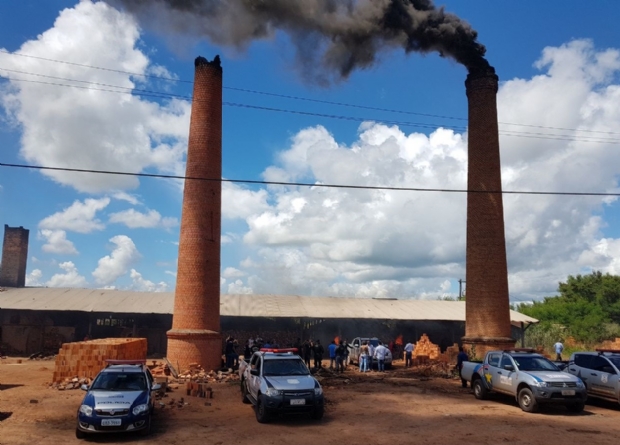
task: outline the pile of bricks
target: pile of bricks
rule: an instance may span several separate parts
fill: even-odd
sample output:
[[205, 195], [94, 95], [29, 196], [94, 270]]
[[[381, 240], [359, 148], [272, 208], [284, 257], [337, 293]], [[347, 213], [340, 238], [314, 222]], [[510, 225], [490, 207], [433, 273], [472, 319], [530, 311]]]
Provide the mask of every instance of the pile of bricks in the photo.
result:
[[80, 378], [76, 377], [70, 378], [68, 377], [59, 382], [54, 382], [49, 385], [49, 388], [53, 389], [62, 390], [66, 390], [79, 389], [83, 384], [88, 385], [90, 384], [91, 380], [87, 378]]
[[106, 366], [106, 360], [110, 359], [119, 360], [145, 360], [147, 351], [147, 338], [109, 338], [63, 344], [56, 357], [52, 383], [62, 383], [68, 378], [73, 379], [77, 377], [93, 379], [98, 372]]
[[430, 360], [437, 360], [441, 353], [440, 347], [437, 345], [432, 343], [426, 333], [422, 335], [420, 339], [416, 344], [413, 354], [414, 364], [415, 360], [419, 360], [423, 362]]
[[238, 381], [240, 379], [238, 373], [231, 370], [225, 371], [205, 371], [198, 363], [190, 363], [189, 369], [185, 370], [178, 374], [178, 382], [210, 383], [222, 383], [234, 381]]

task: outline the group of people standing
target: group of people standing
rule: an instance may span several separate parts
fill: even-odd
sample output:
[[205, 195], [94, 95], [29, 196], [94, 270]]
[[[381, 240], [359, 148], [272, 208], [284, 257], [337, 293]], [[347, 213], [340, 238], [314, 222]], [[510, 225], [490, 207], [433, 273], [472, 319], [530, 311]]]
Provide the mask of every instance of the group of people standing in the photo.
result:
[[390, 350], [379, 341], [376, 347], [370, 342], [366, 341], [362, 343], [360, 348], [359, 365], [359, 372], [370, 372], [373, 368], [373, 361], [377, 359], [377, 367], [379, 372], [385, 372], [385, 359], [389, 351]]
[[299, 338], [295, 346], [298, 350], [298, 352], [302, 357], [307, 367], [311, 369], [311, 362], [313, 358], [314, 364], [314, 368], [322, 368], [322, 361], [325, 350], [323, 346], [319, 340], [307, 340], [302, 343]]

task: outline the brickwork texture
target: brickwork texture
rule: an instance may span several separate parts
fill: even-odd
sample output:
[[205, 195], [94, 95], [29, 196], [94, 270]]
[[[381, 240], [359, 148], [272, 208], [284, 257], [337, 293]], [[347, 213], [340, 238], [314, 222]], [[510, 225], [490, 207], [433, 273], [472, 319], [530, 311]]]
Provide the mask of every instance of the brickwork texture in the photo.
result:
[[147, 338], [110, 338], [78, 342], [66, 343], [62, 345], [55, 360], [55, 367], [52, 382], [61, 383], [65, 378], [82, 377], [94, 378], [101, 369], [105, 368], [107, 360], [146, 360], [147, 350]]
[[25, 287], [25, 282], [28, 252], [29, 230], [19, 227], [10, 227], [5, 224], [4, 231], [4, 236], [2, 252], [2, 262], [0, 266], [0, 286], [9, 287]]
[[466, 331], [463, 343], [477, 346], [477, 350], [486, 349], [486, 345], [492, 348], [502, 348], [514, 346], [514, 342], [511, 338], [505, 238], [502, 193], [484, 193], [502, 191], [496, 98], [498, 87], [498, 77], [493, 73], [468, 76], [466, 83], [469, 113], [468, 144], [467, 242], [466, 251]]
[[196, 59], [196, 65], [186, 167], [186, 177], [200, 179], [186, 179], [184, 189], [179, 244], [178, 267], [172, 329], [168, 334], [168, 361], [184, 370], [190, 363], [195, 362], [207, 370], [220, 368], [221, 346], [220, 331], [220, 284], [222, 137], [222, 70], [217, 57], [212, 63], [203, 58]]

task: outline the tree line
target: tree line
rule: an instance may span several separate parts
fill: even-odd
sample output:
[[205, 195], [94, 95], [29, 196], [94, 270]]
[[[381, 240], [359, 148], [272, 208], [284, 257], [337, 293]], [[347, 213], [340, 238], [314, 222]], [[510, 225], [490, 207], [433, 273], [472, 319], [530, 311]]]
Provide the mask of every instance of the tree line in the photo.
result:
[[515, 306], [515, 310], [539, 320], [539, 324], [530, 328], [526, 340], [531, 346], [548, 344], [572, 336], [578, 343], [593, 344], [620, 336], [620, 276], [605, 274], [597, 271], [587, 275], [569, 276], [566, 282], [560, 282], [558, 289], [559, 295], [546, 297], [541, 301], [530, 303], [522, 303]]

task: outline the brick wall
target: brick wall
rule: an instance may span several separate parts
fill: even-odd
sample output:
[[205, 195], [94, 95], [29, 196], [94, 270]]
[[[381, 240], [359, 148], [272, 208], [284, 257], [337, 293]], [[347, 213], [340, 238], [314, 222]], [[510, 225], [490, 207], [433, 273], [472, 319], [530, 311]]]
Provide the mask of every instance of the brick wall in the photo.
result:
[[218, 57], [212, 63], [203, 58], [196, 58], [195, 76], [186, 168], [186, 176], [190, 178], [204, 178], [208, 180], [185, 180], [179, 243], [178, 266], [172, 330], [168, 332], [168, 360], [184, 369], [192, 362], [199, 363], [203, 368], [209, 370], [219, 367], [221, 353], [219, 300], [220, 292], [221, 185], [222, 163], [222, 69]]
[[146, 360], [147, 340], [143, 338], [117, 338], [113, 339], [103, 339], [79, 342], [66, 343], [62, 345], [56, 357], [52, 382], [61, 382], [64, 378], [83, 377], [94, 378], [101, 369], [105, 368], [107, 359], [122, 360]]
[[466, 255], [466, 279], [467, 283], [466, 312], [466, 332], [462, 342], [467, 343], [492, 344], [499, 347], [514, 345], [511, 336], [505, 238], [502, 193], [484, 193], [502, 191], [496, 98], [498, 86], [498, 77], [493, 73], [469, 75], [466, 82], [469, 109], [468, 148], [467, 240]]
[[0, 286], [11, 287], [24, 287], [25, 283], [28, 249], [29, 230], [19, 227], [11, 227], [5, 225], [4, 237], [2, 253], [2, 262], [0, 268]]

